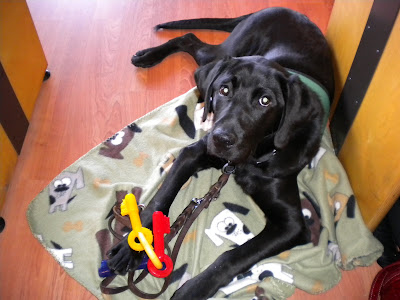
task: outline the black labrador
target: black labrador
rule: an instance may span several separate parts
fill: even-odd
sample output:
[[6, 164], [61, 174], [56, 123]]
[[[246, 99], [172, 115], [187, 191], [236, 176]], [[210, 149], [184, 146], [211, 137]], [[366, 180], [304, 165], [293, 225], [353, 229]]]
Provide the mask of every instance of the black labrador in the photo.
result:
[[[223, 254], [203, 272], [187, 282], [175, 292], [173, 299], [206, 299], [212, 296], [222, 287], [228, 284], [237, 275], [246, 271], [261, 260], [278, 254], [293, 247], [310, 242], [310, 235], [302, 214], [296, 176], [312, 159], [319, 149], [323, 124], [324, 112], [319, 97], [299, 79], [295, 72], [306, 74], [324, 87], [332, 99], [334, 84], [331, 55], [328, 45], [321, 31], [303, 14], [284, 8], [269, 8], [256, 13], [232, 19], [200, 19], [177, 21], [158, 25], [155, 29], [212, 29], [232, 32], [221, 45], [211, 45], [203, 43], [192, 33], [168, 41], [160, 46], [140, 51], [131, 59], [134, 66], [146, 68], [156, 65], [169, 55], [180, 51], [189, 53], [200, 66], [195, 73], [195, 80], [205, 105], [203, 121], [211, 111], [214, 115], [214, 125], [207, 135], [197, 142], [183, 149], [173, 165], [162, 186], [141, 215], [143, 226], [151, 227], [151, 214], [157, 210], [168, 214], [170, 206], [181, 187], [194, 173], [211, 167], [220, 168], [228, 161], [236, 167], [234, 177], [236, 182], [260, 207], [268, 220], [267, 226], [255, 237], [244, 244]], [[142, 256], [132, 251], [125, 240], [111, 249], [108, 263], [111, 269], [121, 273], [136, 267]]]

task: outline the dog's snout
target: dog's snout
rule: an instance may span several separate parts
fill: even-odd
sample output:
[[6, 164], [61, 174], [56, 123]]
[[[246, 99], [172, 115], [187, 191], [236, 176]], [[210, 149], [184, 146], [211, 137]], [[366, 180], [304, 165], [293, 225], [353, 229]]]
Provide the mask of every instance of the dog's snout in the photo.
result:
[[216, 144], [227, 147], [234, 145], [236, 141], [236, 137], [234, 135], [223, 130], [224, 129], [217, 129], [215, 130], [212, 137], [215, 144]]

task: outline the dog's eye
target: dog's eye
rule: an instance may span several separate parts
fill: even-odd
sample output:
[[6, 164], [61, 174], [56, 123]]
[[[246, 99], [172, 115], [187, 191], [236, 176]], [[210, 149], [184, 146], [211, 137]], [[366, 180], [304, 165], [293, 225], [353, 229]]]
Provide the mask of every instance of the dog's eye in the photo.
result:
[[269, 105], [271, 101], [270, 100], [267, 96], [262, 96], [259, 100], [259, 104], [263, 106], [267, 106]]
[[228, 96], [229, 92], [229, 90], [228, 86], [224, 85], [222, 85], [219, 90], [219, 94], [224, 96]]

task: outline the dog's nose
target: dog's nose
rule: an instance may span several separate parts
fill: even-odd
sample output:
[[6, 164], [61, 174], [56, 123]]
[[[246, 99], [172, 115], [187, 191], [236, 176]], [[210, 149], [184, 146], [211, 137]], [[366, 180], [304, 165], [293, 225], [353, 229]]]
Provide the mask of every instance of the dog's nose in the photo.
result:
[[222, 129], [218, 128], [213, 132], [213, 136], [212, 136], [214, 143], [219, 145], [227, 147], [231, 146], [236, 143], [236, 138], [233, 134], [229, 133]]

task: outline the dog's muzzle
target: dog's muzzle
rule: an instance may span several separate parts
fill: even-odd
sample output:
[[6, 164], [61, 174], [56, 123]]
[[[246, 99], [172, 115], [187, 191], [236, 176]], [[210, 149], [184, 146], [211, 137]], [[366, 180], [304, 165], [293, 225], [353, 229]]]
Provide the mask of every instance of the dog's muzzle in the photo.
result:
[[212, 134], [212, 138], [214, 145], [217, 149], [227, 149], [233, 146], [237, 142], [237, 138], [235, 135], [220, 128], [218, 128], [214, 130]]

